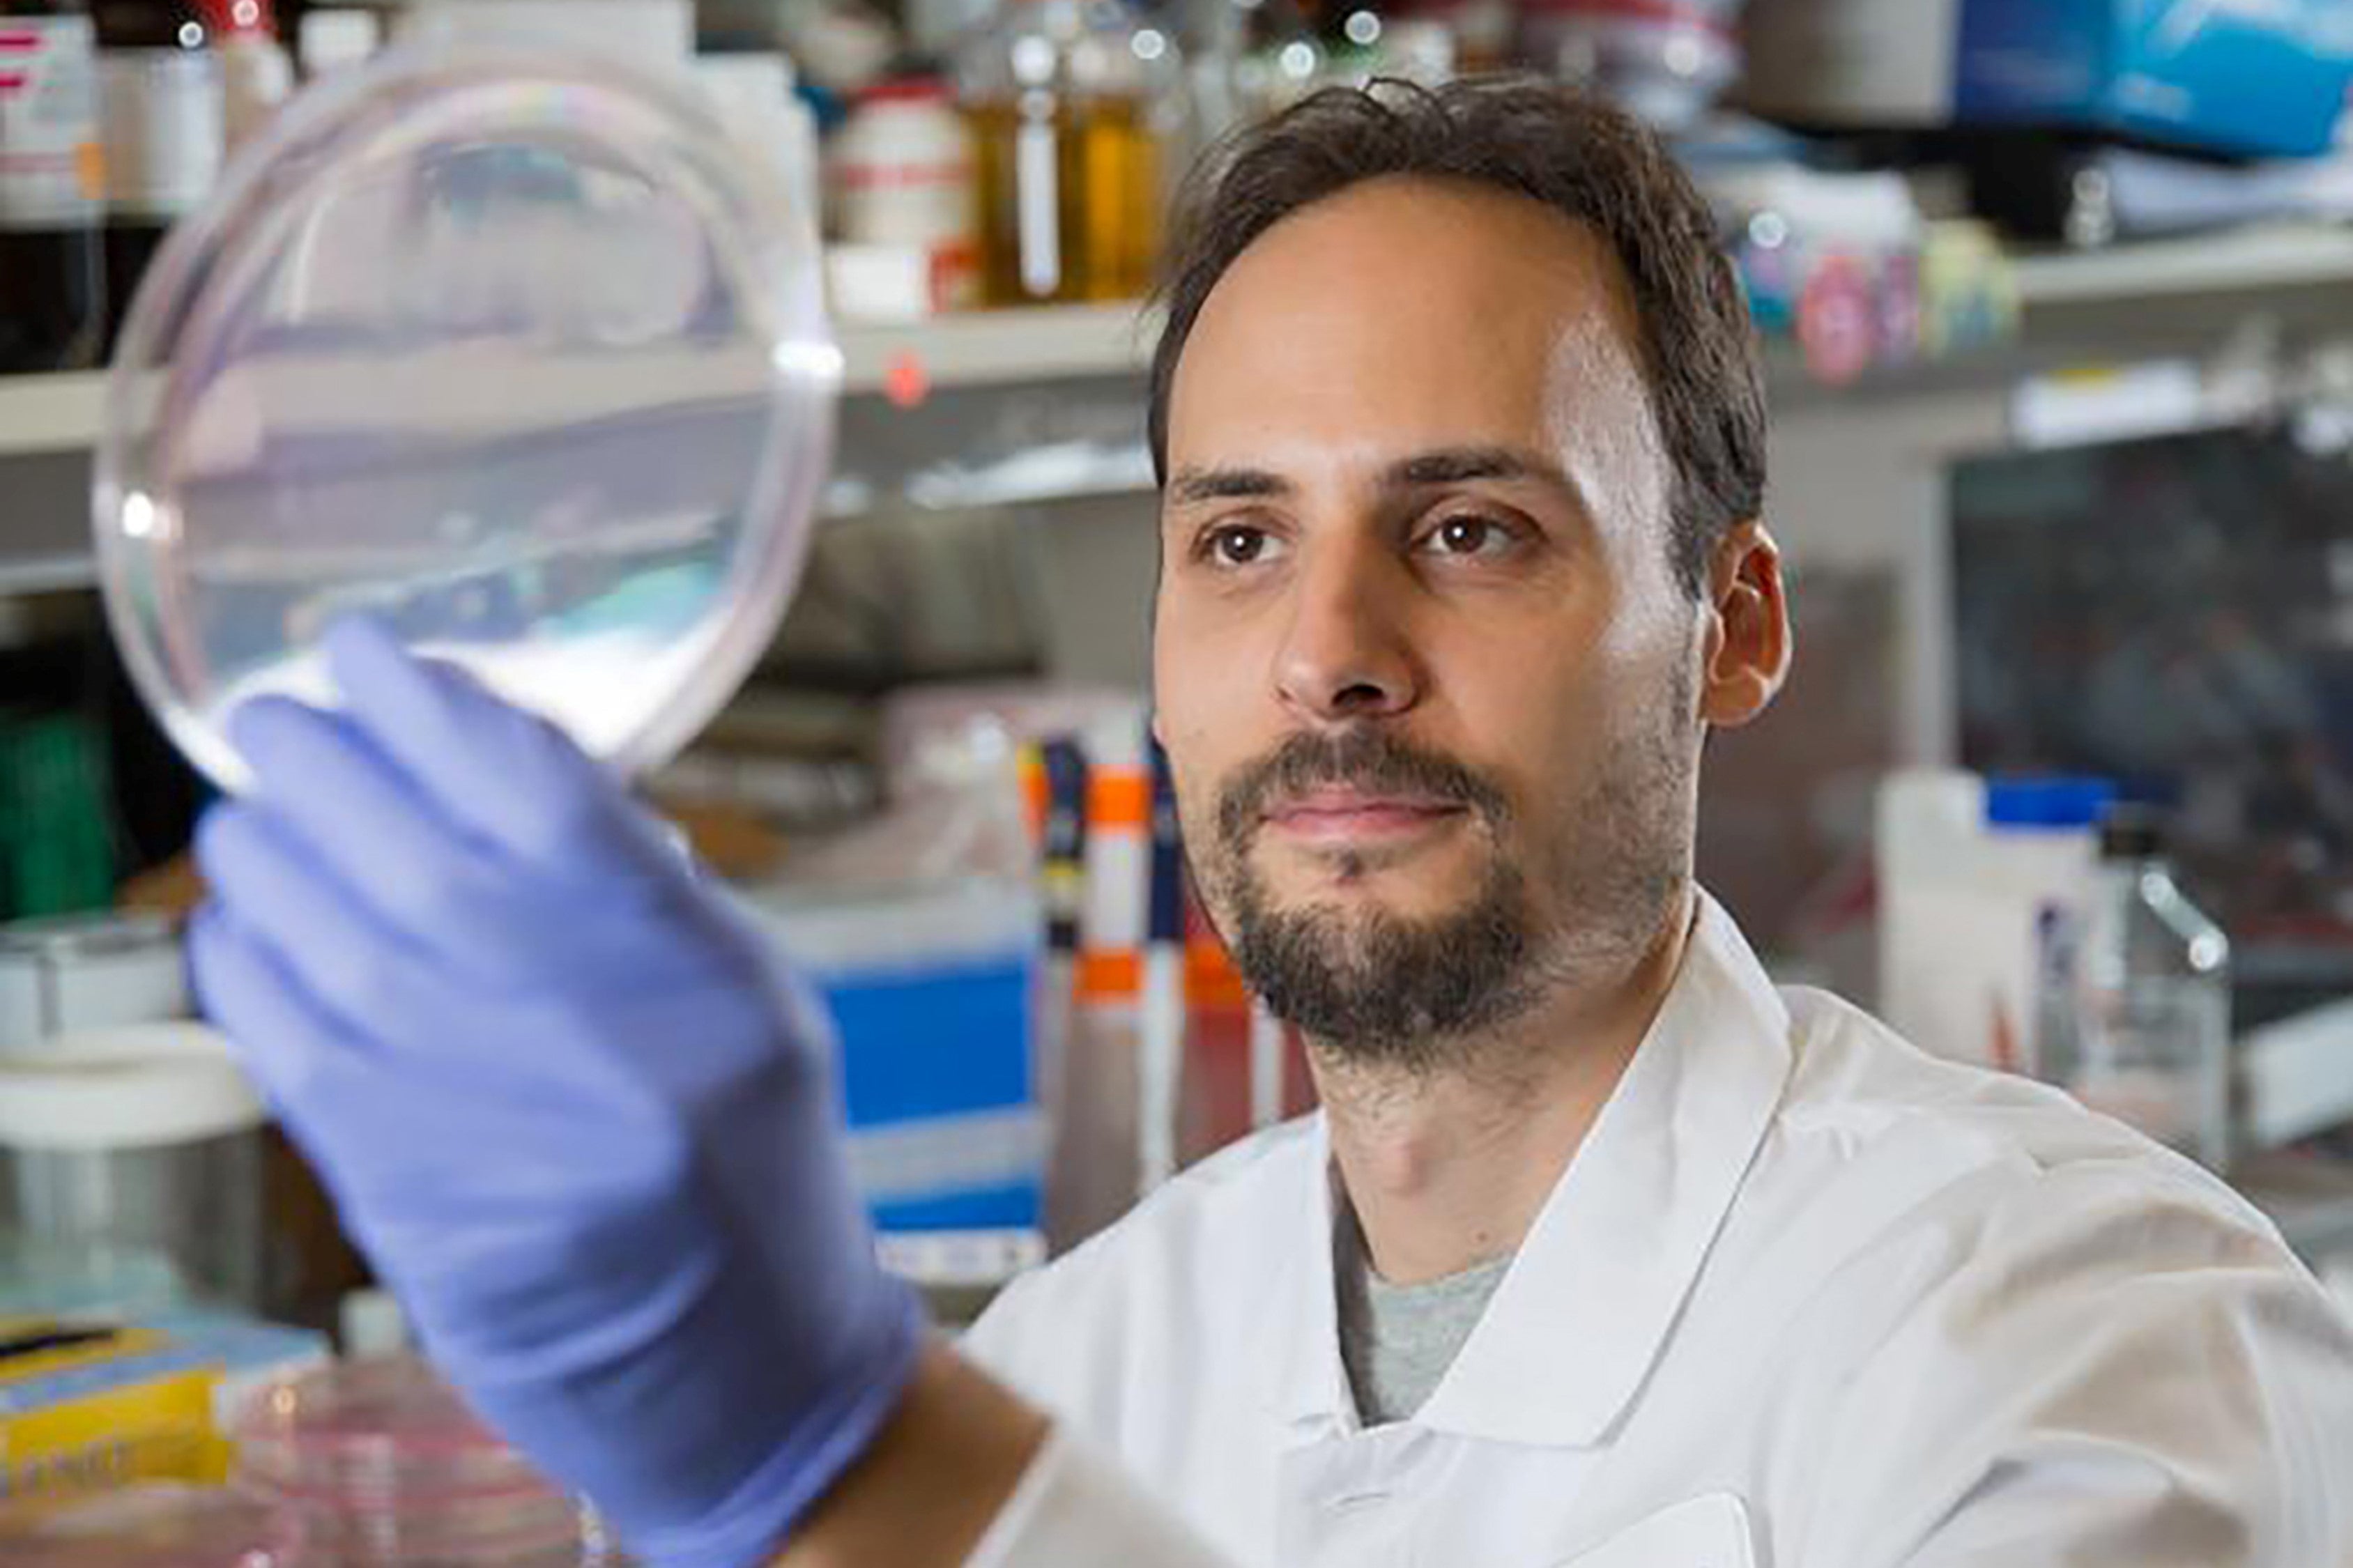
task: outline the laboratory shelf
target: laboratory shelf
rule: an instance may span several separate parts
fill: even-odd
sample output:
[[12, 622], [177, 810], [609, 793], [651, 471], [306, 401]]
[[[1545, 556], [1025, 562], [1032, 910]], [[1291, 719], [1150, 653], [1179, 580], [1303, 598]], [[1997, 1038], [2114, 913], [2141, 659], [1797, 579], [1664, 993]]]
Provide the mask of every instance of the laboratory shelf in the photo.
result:
[[[100, 422], [104, 376], [95, 372], [45, 375], [0, 377], [0, 458], [86, 448], [94, 442]], [[5, 516], [5, 505], [0, 505], [0, 516]]]
[[900, 384], [910, 365], [920, 369], [932, 387], [965, 387], [1088, 376], [1120, 375], [1140, 372], [1148, 359], [1155, 331], [1148, 313], [1133, 302], [1000, 310], [940, 318], [902, 326], [856, 324], [842, 331], [846, 386], [852, 395], [913, 390]]
[[[840, 335], [846, 392], [828, 515], [845, 518], [892, 504], [944, 510], [1130, 493], [1151, 483], [1141, 445], [1144, 381], [1155, 325], [1148, 311], [1130, 303], [971, 313], [898, 325], [850, 324]], [[2010, 430], [2008, 400], [2021, 378], [2061, 365], [2221, 355], [2252, 331], [2295, 344], [2353, 334], [2353, 228], [2291, 224], [2088, 252], [2022, 253], [2013, 258], [2023, 316], [2020, 342], [1944, 363], [1872, 373], [1852, 389], [1813, 384], [1786, 344], [1767, 355], [1777, 428], [1828, 418], [1852, 424], [1855, 440], [1891, 439], [1925, 452], [1976, 449]], [[89, 582], [90, 563], [79, 542], [89, 455], [102, 413], [102, 374], [0, 378], [0, 594], [75, 586]], [[708, 379], [716, 400], [745, 384], [740, 365], [699, 364], [686, 350], [630, 363], [628, 387], [588, 374], [565, 382], [561, 393], [587, 416], [625, 391], [641, 399], [648, 378], [671, 377], [681, 399]], [[433, 404], [438, 420], [497, 422], [501, 412], [479, 385]]]
[[2012, 267], [2023, 303], [2031, 310], [2098, 301], [2148, 300], [2203, 294], [2247, 294], [2296, 288], [2340, 286], [2353, 280], [2353, 228], [2300, 224], [2253, 226], [2167, 241], [2122, 244], [2098, 251], [2055, 251], [2013, 255]]
[[[1045, 308], [969, 314], [898, 325], [852, 325], [840, 333], [845, 392], [854, 398], [880, 395], [902, 404], [918, 404], [940, 391], [1082, 377], [1132, 374], [1141, 370], [1149, 348], [1148, 324], [1136, 305], [1119, 304]], [[0, 458], [29, 453], [83, 450], [95, 444], [100, 422], [105, 375], [98, 371], [33, 376], [0, 377]], [[691, 393], [698, 368], [689, 354], [656, 354], [650, 369], [630, 363], [628, 387], [610, 389], [644, 396], [646, 375], [675, 380], [681, 394]], [[447, 406], [451, 416], [489, 412], [470, 405], [462, 377], [450, 387], [459, 401]], [[591, 405], [603, 391], [591, 380], [579, 393]], [[558, 365], [550, 374], [576, 381], [576, 372]], [[475, 384], [476, 400], [497, 392]], [[340, 384], [340, 379], [321, 378], [323, 388]]]

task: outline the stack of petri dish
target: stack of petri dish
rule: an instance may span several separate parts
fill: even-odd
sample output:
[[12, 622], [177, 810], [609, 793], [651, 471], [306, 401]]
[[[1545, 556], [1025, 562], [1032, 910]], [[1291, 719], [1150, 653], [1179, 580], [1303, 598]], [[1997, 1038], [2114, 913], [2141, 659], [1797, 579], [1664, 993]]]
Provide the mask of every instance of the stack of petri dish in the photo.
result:
[[268, 1512], [251, 1500], [221, 1489], [150, 1482], [43, 1510], [19, 1510], [0, 1518], [0, 1561], [12, 1568], [281, 1568]]
[[396, 1356], [336, 1363], [301, 1373], [263, 1388], [245, 1405], [233, 1425], [237, 1489], [269, 1515], [273, 1544], [268, 1568], [607, 1568], [617, 1562], [592, 1515], [539, 1475], [523, 1458], [490, 1432], [429, 1366], [416, 1357]]

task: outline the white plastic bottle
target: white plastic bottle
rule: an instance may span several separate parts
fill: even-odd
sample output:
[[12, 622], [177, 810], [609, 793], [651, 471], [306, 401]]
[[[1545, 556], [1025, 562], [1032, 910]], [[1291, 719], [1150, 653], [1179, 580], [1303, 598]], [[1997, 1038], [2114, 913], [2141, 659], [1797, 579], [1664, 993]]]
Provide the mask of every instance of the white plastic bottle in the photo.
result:
[[2094, 869], [2097, 824], [2113, 796], [2112, 786], [2094, 779], [2041, 777], [1982, 780], [1974, 774], [1921, 770], [1893, 774], [1881, 790], [1877, 832], [1881, 936], [1880, 1010], [1890, 1025], [1926, 1050], [1966, 1063], [2039, 1075], [2043, 975], [2052, 928], [2078, 921]]
[[976, 157], [973, 137], [944, 81], [918, 77], [879, 85], [864, 92], [829, 150], [829, 208], [834, 234], [847, 246], [908, 253], [922, 284], [923, 313], [958, 310], [976, 304], [979, 290]]

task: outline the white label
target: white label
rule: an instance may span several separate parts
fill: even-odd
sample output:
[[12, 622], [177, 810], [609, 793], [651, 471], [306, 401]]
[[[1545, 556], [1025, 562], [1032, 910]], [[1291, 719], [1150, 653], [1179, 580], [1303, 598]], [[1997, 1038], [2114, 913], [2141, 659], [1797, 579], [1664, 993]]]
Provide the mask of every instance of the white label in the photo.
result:
[[202, 203], [219, 176], [224, 147], [224, 101], [219, 60], [207, 50], [155, 49], [105, 52], [100, 64], [108, 210], [120, 216], [168, 221], [182, 216]]
[[1050, 122], [1022, 124], [1016, 133], [1016, 177], [1021, 280], [1026, 292], [1043, 299], [1058, 291], [1061, 280], [1056, 129]]
[[96, 218], [103, 193], [93, 28], [88, 17], [14, 17], [0, 14], [0, 228], [32, 229], [88, 224]]

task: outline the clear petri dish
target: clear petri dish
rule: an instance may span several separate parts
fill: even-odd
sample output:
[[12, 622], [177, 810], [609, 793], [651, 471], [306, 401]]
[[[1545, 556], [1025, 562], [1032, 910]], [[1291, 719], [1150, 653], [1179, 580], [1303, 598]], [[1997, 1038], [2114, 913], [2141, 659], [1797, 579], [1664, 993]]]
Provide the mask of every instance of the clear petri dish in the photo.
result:
[[403, 1568], [427, 1563], [470, 1568], [572, 1568], [605, 1558], [596, 1525], [584, 1510], [479, 1422], [454, 1391], [418, 1357], [393, 1356], [331, 1364], [268, 1385], [248, 1400], [232, 1424], [237, 1487], [269, 1511], [280, 1556], [290, 1568]]
[[629, 773], [665, 759], [710, 718], [765, 647], [797, 576], [828, 460], [841, 362], [824, 314], [813, 202], [775, 151], [733, 142], [696, 85], [539, 39], [409, 45], [298, 97], [203, 210], [174, 229], [133, 300], [110, 378], [94, 484], [94, 531], [110, 617], [135, 681], [179, 747], [216, 782], [236, 790], [246, 775], [222, 729], [238, 700], [269, 690], [332, 703], [317, 639], [341, 616], [372, 615], [417, 648], [459, 663]]
[[263, 1507], [227, 1489], [164, 1483], [142, 1483], [46, 1508], [23, 1507], [0, 1511], [0, 1560], [13, 1568], [289, 1568], [278, 1552], [278, 1539]]

